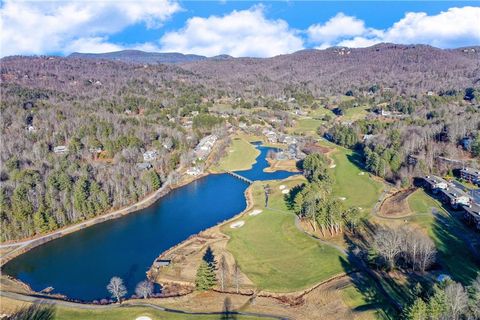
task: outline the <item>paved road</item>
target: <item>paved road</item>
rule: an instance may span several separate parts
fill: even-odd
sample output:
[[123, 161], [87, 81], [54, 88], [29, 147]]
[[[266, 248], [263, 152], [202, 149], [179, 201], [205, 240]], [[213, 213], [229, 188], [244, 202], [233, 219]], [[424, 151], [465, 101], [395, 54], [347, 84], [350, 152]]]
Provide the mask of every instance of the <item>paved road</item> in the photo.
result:
[[[85, 310], [104, 310], [120, 308], [139, 307], [146, 307], [170, 313], [194, 315], [225, 315], [225, 312], [193, 312], [176, 309], [166, 308], [159, 305], [149, 303], [137, 302], [129, 302], [121, 304], [98, 305], [90, 304], [85, 304], [72, 302], [50, 298], [26, 295], [10, 292], [0, 291], [0, 296], [16, 300], [33, 303], [45, 304]], [[234, 315], [239, 315], [252, 316], [271, 319], [286, 320], [290, 320], [287, 317], [270, 314], [256, 313], [236, 311], [232, 311], [227, 314]]]

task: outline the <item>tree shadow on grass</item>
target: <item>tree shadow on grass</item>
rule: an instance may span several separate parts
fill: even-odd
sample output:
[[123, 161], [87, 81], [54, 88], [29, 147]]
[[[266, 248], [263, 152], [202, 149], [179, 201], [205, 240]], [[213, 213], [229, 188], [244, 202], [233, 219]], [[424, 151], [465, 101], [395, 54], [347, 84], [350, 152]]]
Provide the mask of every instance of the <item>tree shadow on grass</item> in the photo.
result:
[[213, 252], [213, 251], [210, 246], [208, 246], [204, 255], [202, 259], [206, 262], [211, 265], [215, 264], [215, 256]]
[[236, 312], [233, 311], [233, 306], [230, 298], [228, 297], [227, 296], [224, 300], [222, 313], [220, 317], [221, 320], [232, 320], [237, 319], [237, 315]]
[[368, 171], [366, 169], [366, 166], [363, 160], [363, 156], [360, 152], [356, 151], [354, 151], [350, 154], [346, 155], [348, 160], [358, 168], [364, 171]]
[[299, 184], [301, 185], [297, 185], [289, 190], [291, 191], [283, 196], [286, 203], [286, 205], [289, 210], [293, 210], [295, 205], [295, 198], [300, 191], [305, 187], [305, 184]]

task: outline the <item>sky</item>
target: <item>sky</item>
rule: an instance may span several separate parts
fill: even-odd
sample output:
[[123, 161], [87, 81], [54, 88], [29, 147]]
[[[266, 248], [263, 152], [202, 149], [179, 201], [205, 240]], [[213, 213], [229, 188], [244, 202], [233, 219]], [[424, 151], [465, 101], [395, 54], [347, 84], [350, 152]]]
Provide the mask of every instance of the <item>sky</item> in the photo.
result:
[[0, 56], [19, 55], [67, 55], [73, 52], [84, 52], [97, 53], [133, 49], [156, 52], [177, 52], [210, 56], [225, 54], [233, 56], [269, 57], [305, 49], [324, 49], [332, 46], [365, 47], [384, 42], [407, 44], [426, 44], [442, 48], [451, 48], [476, 45], [480, 45], [480, 1], [239, 1], [127, 0], [62, 0], [40, 1], [0, 0]]

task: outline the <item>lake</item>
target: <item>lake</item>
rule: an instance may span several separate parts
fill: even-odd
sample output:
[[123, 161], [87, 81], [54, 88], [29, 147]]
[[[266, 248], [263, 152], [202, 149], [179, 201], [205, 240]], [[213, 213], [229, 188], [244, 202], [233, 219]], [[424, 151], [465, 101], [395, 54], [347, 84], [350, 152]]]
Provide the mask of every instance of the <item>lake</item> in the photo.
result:
[[[54, 287], [53, 293], [63, 294], [72, 299], [88, 301], [110, 297], [105, 288], [112, 276], [119, 276], [124, 280], [128, 291], [127, 297], [133, 294], [137, 283], [145, 279], [145, 274], [155, 259], [160, 253], [181, 242], [190, 236], [215, 225], [236, 215], [246, 208], [246, 201], [244, 194], [248, 184], [228, 174], [215, 174], [201, 178], [187, 185], [172, 191], [149, 207], [123, 217], [101, 223], [54, 240], [31, 250], [7, 263], [3, 268], [3, 272], [30, 285], [33, 290], [39, 291], [49, 287]], [[296, 173], [281, 171], [266, 173], [262, 170], [269, 166], [266, 157], [269, 147], [255, 145], [261, 152], [251, 170], [236, 171], [251, 180], [266, 180], [283, 179]]]

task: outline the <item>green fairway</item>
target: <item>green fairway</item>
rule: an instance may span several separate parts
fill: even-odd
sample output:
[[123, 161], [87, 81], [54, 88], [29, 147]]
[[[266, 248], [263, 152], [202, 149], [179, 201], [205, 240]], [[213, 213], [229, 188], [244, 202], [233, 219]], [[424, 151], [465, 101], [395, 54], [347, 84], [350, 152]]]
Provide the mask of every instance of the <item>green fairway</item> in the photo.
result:
[[291, 127], [291, 132], [297, 134], [307, 134], [307, 133], [315, 135], [318, 128], [322, 123], [322, 121], [318, 119], [308, 118], [301, 118], [297, 120], [296, 121], [295, 125], [292, 129]]
[[246, 170], [250, 169], [255, 162], [257, 156], [261, 153], [254, 146], [245, 139], [240, 137], [236, 137], [232, 139], [232, 145], [228, 148], [226, 156], [222, 158], [217, 166], [218, 170], [230, 170], [228, 171]]
[[342, 115], [342, 120], [347, 121], [355, 121], [360, 119], [364, 119], [368, 113], [367, 109], [370, 107], [366, 106], [362, 106], [360, 107], [350, 108], [346, 109], [343, 116]]
[[241, 269], [259, 288], [277, 292], [285, 292], [294, 291], [306, 288], [340, 273], [345, 272], [340, 260], [342, 255], [336, 250], [312, 239], [297, 229], [294, 222], [295, 215], [287, 210], [282, 194], [279, 189], [279, 185], [284, 184], [287, 188], [301, 183], [303, 179], [295, 178], [287, 182], [271, 182], [272, 193], [269, 202], [270, 209], [264, 209], [264, 195], [263, 186], [259, 183], [253, 184], [253, 190], [255, 207], [264, 210], [261, 214], [254, 216], [245, 215], [240, 219], [245, 221], [245, 225], [237, 229], [231, 229], [227, 224], [222, 231], [231, 236], [227, 248], [235, 257]]
[[333, 194], [338, 197], [346, 198], [344, 203], [348, 206], [362, 207], [363, 212], [369, 212], [378, 200], [381, 193], [384, 187], [382, 183], [371, 178], [369, 173], [362, 170], [359, 166], [361, 160], [359, 154], [351, 150], [343, 148], [327, 142], [321, 142], [324, 144], [337, 149], [330, 155], [335, 165], [334, 171], [335, 181], [333, 188]]
[[[408, 202], [411, 209], [415, 214], [410, 221], [425, 229], [434, 242], [438, 250], [441, 264], [452, 278], [465, 284], [467, 284], [473, 280], [480, 271], [480, 265], [477, 264], [471, 252], [467, 247], [466, 239], [470, 237], [474, 238], [479, 236], [460, 221], [449, 215], [440, 202], [424, 192], [423, 190], [417, 190], [408, 198]], [[438, 209], [439, 214], [437, 217], [432, 214], [432, 208]]]
[[[181, 320], [185, 319], [200, 320], [212, 320], [221, 319], [222, 315], [191, 315], [179, 313], [174, 313], [157, 310], [146, 307], [128, 307], [114, 308], [103, 310], [88, 310], [74, 309], [61, 307], [56, 309], [55, 320], [135, 320], [137, 317], [146, 316], [154, 320], [158, 320], [162, 319], [169, 320]], [[235, 315], [235, 319], [242, 319], [249, 320], [260, 319], [259, 317]]]

